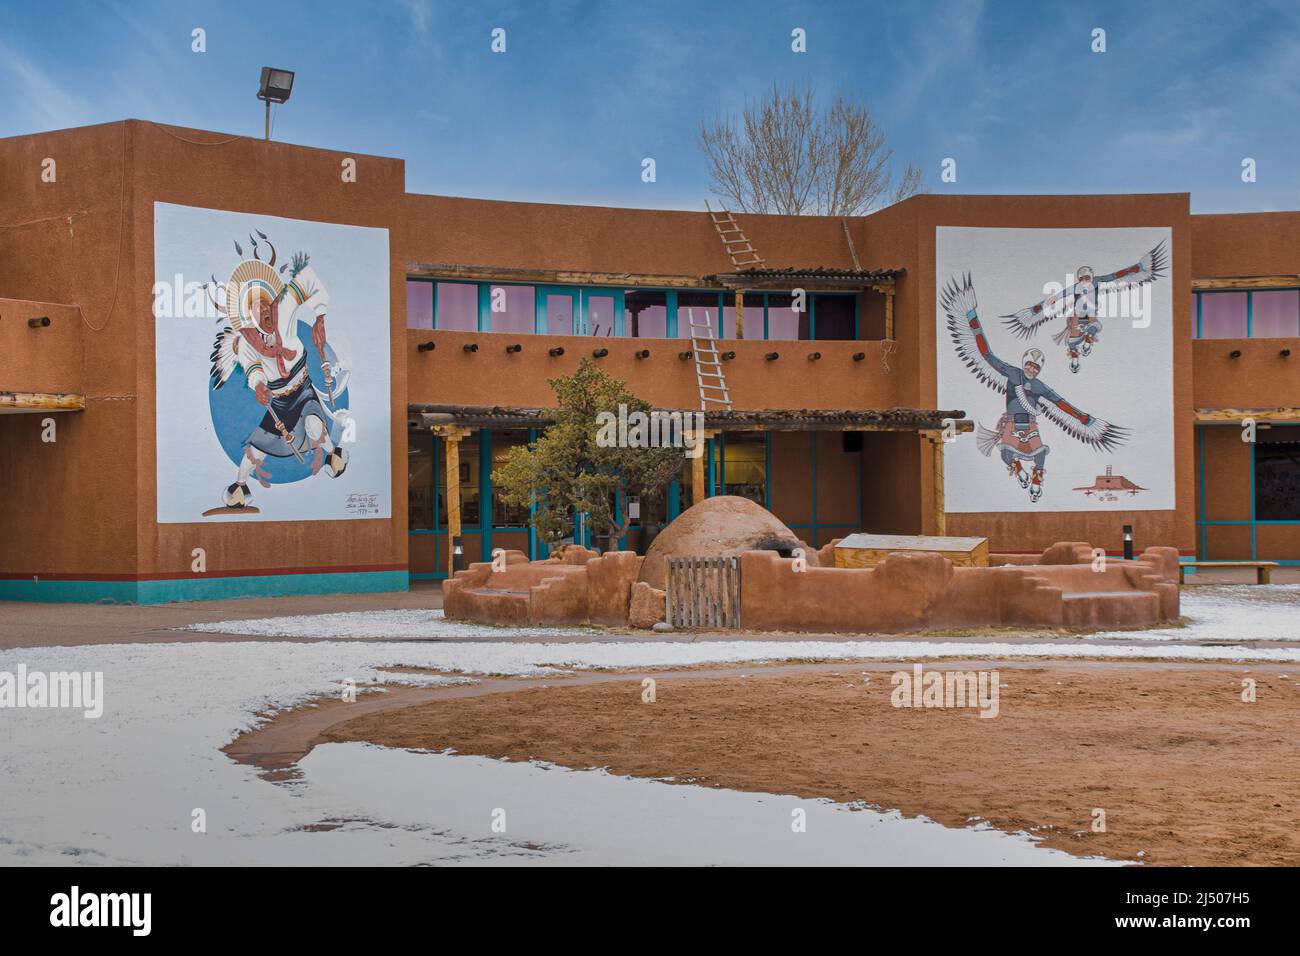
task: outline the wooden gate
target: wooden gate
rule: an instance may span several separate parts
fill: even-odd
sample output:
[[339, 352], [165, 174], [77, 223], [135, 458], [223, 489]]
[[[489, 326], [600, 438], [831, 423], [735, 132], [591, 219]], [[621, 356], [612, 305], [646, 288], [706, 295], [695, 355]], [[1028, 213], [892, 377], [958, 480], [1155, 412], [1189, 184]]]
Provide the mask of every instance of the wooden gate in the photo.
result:
[[673, 627], [690, 628], [740, 628], [741, 574], [739, 557], [706, 558], [684, 557], [668, 557], [666, 583], [667, 620]]

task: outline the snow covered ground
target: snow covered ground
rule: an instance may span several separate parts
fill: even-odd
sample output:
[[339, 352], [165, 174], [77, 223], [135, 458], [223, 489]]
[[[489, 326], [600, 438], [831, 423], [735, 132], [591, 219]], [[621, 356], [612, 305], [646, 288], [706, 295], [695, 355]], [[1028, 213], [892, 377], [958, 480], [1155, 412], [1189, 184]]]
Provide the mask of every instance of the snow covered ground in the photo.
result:
[[[1028, 838], [987, 829], [960, 830], [880, 812], [780, 796], [727, 792], [472, 757], [399, 752], [355, 744], [320, 747], [302, 762], [303, 778], [286, 786], [269, 783], [219, 750], [261, 713], [321, 693], [338, 693], [341, 680], [436, 683], [450, 678], [396, 674], [376, 668], [401, 664], [507, 674], [548, 673], [557, 665], [642, 666], [671, 661], [658, 645], [444, 645], [248, 642], [121, 645], [20, 649], [0, 653], [0, 669], [104, 671], [104, 716], [87, 721], [78, 710], [30, 709], [0, 711], [0, 743], [6, 771], [0, 778], [0, 863], [313, 864], [412, 864], [442, 862], [683, 863], [801, 862], [1066, 864], [1080, 862], [1066, 854], [1038, 847]], [[741, 659], [735, 648], [675, 645], [696, 661]], [[792, 832], [792, 809], [807, 811], [807, 832]], [[505, 810], [506, 832], [492, 832], [493, 812]], [[191, 830], [196, 808], [206, 815], [206, 834]]]
[[[384, 671], [399, 664], [470, 675], [544, 675], [575, 668], [640, 668], [784, 660], [1030, 657], [1162, 658], [1231, 661], [1300, 661], [1300, 646], [1245, 647], [1236, 642], [1297, 640], [1300, 586], [1207, 588], [1183, 592], [1188, 627], [1036, 642], [907, 639], [844, 641], [595, 641], [587, 629], [525, 633], [447, 623], [439, 612], [395, 611], [213, 623], [207, 629], [274, 637], [349, 638], [345, 640], [167, 643], [28, 648], [0, 651], [0, 671], [103, 671], [104, 716], [87, 721], [80, 710], [0, 709], [0, 863], [378, 864], [543, 862], [552, 863], [1077, 863], [1067, 854], [1036, 847], [1029, 838], [985, 829], [958, 830], [876, 811], [779, 796], [730, 792], [462, 756], [392, 751], [360, 744], [330, 744], [302, 760], [302, 779], [273, 785], [219, 749], [267, 712], [340, 690], [342, 682], [435, 684], [465, 679]], [[807, 832], [792, 832], [792, 810], [807, 810]], [[505, 810], [505, 833], [492, 831], [494, 810]], [[193, 832], [195, 810], [204, 812], [207, 832]], [[550, 636], [569, 643], [539, 643]]]

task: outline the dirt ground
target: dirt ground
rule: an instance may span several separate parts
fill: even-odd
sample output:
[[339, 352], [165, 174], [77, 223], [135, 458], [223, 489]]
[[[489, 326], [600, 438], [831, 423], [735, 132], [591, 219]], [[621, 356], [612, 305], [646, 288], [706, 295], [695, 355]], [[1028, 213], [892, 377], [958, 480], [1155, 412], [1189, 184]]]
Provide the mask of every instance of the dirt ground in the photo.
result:
[[[981, 819], [1005, 831], [1026, 831], [1067, 852], [1170, 865], [1300, 865], [1300, 798], [1295, 787], [1300, 764], [1300, 669], [1280, 667], [1162, 668], [1070, 663], [1000, 670], [999, 715], [983, 720], [975, 709], [897, 708], [891, 704], [891, 673], [842, 665], [817, 673], [767, 674], [759, 667], [740, 677], [657, 680], [655, 703], [643, 703], [641, 679], [533, 689], [428, 703], [338, 723], [320, 739], [368, 741], [392, 747], [440, 749], [519, 760], [539, 759], [574, 768], [605, 767], [609, 772], [735, 789], [857, 801], [962, 827]], [[1256, 680], [1256, 702], [1241, 701], [1244, 677]], [[1105, 810], [1105, 832], [1093, 831], [1094, 810]]]

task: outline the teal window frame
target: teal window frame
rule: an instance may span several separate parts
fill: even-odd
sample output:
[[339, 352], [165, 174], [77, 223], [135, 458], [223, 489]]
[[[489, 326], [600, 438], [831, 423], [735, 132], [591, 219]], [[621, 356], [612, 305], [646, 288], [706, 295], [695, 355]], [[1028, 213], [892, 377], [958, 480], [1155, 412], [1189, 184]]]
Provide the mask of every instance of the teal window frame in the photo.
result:
[[[1205, 557], [1207, 550], [1207, 529], [1216, 526], [1250, 526], [1250, 560], [1258, 560], [1257, 533], [1258, 526], [1275, 525], [1300, 525], [1300, 520], [1290, 519], [1258, 519], [1256, 515], [1256, 449], [1254, 441], [1246, 443], [1249, 449], [1248, 462], [1250, 485], [1249, 501], [1250, 517], [1246, 519], [1211, 520], [1206, 518], [1206, 452], [1203, 429], [1220, 427], [1239, 428], [1235, 422], [1221, 425], [1204, 424], [1196, 426], [1196, 450], [1198, 475], [1197, 560], [1209, 560]], [[1284, 565], [1300, 565], [1300, 559], [1270, 559]]]
[[[1246, 320], [1246, 339], [1258, 338], [1254, 335], [1253, 326], [1253, 313], [1254, 297], [1255, 293], [1274, 292], [1300, 292], [1300, 286], [1282, 286], [1253, 289], [1230, 289], [1199, 291], [1194, 293], [1196, 305], [1195, 326], [1195, 339], [1203, 340], [1202, 307], [1205, 296], [1228, 294], [1245, 292], [1247, 297]], [[1274, 337], [1260, 336], [1260, 340], [1293, 338], [1290, 336]], [[1298, 317], [1298, 327], [1300, 327], [1300, 317]]]

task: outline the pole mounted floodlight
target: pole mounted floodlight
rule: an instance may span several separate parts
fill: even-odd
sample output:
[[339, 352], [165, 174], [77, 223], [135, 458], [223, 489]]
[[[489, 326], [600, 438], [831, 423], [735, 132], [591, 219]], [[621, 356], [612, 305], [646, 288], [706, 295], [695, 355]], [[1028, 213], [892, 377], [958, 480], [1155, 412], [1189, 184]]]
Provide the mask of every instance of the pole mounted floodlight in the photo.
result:
[[270, 109], [272, 103], [282, 104], [288, 101], [290, 97], [295, 74], [291, 71], [268, 67], [262, 67], [257, 98], [264, 101], [266, 105], [265, 138], [268, 142], [270, 138]]

